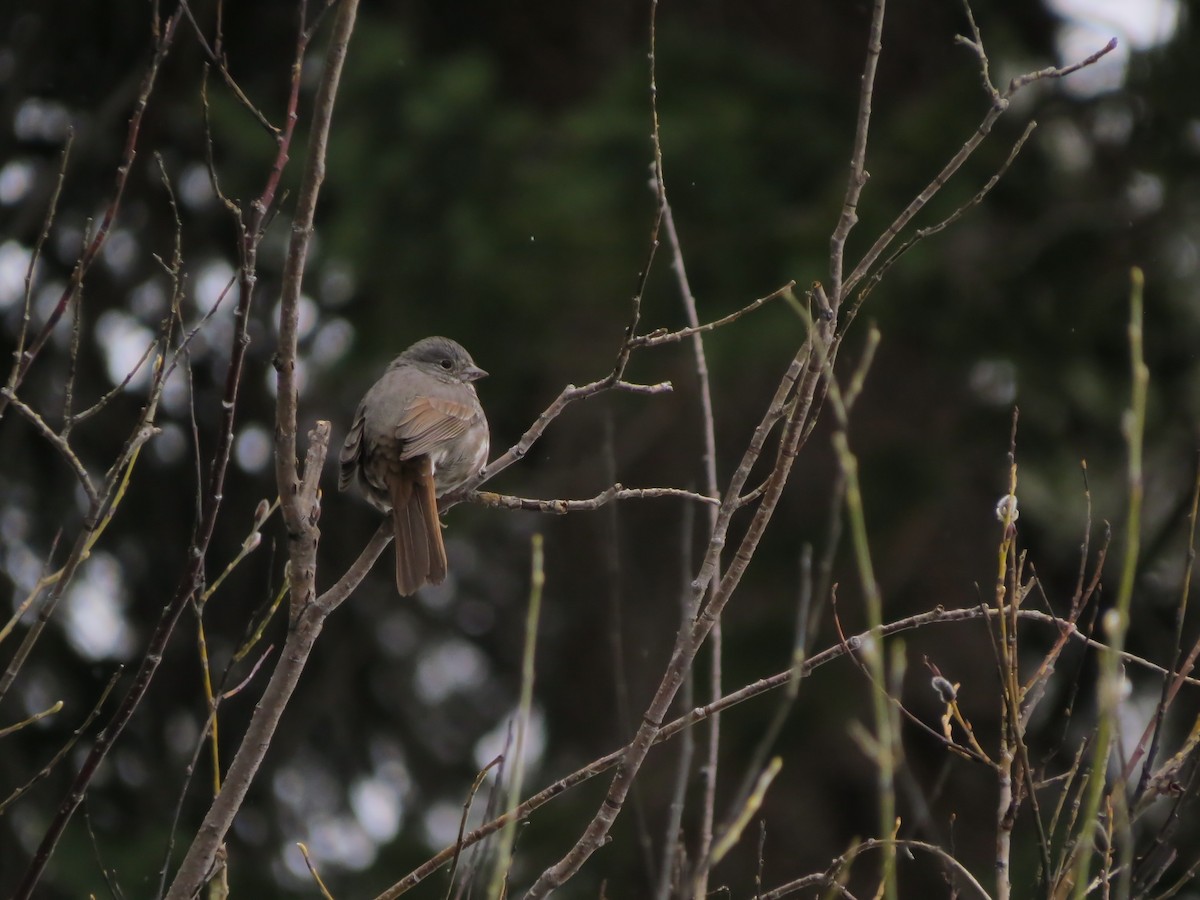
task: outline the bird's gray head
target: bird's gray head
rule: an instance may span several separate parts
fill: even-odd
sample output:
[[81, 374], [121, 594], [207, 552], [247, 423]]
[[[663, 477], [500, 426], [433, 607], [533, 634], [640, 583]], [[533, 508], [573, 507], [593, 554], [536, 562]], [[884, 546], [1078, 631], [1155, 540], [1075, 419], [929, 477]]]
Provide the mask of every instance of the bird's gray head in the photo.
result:
[[471, 382], [485, 377], [488, 373], [474, 364], [472, 357], [462, 346], [452, 339], [440, 336], [431, 336], [418, 341], [402, 352], [392, 364], [393, 367], [402, 364], [416, 364], [435, 372], [441, 372], [444, 376], [466, 382]]

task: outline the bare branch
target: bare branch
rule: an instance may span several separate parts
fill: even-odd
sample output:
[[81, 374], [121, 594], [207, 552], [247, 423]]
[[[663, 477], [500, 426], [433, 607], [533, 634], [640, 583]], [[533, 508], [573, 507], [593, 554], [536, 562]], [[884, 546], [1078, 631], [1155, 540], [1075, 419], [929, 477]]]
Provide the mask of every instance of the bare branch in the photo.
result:
[[[630, 342], [630, 348], [656, 347], [664, 344], [678, 342], [686, 338], [709, 332], [729, 324], [756, 310], [767, 303], [784, 295], [795, 287], [795, 281], [790, 281], [765, 296], [757, 299], [731, 314], [706, 324], [694, 324], [682, 329], [671, 331], [660, 329], [633, 338]], [[668, 220], [667, 231], [673, 250], [677, 245], [678, 239], [674, 231], [673, 218]]]
[[[998, 613], [993, 607], [975, 606], [949, 610], [939, 607], [886, 624], [876, 636], [868, 631], [853, 635], [804, 660], [796, 671], [792, 667], [746, 685], [714, 702], [694, 709], [662, 726], [653, 740], [656, 746], [710, 716], [792, 682], [797, 678], [807, 678], [818, 668], [859, 650], [864, 642], [937, 624], [961, 623], [994, 618]], [[510, 813], [496, 818], [466, 835], [458, 842], [445, 848], [378, 896], [375, 900], [394, 900], [427, 878], [451, 860], [456, 853], [483, 840], [508, 823], [512, 817], [522, 821], [543, 805], [574, 787], [615, 767], [626, 756], [627, 748], [623, 747], [591, 762], [532, 796]], [[1042, 612], [1022, 609], [1017, 612], [1020, 619], [1059, 629], [1066, 629], [1078, 642], [1103, 650], [1105, 645], [1088, 637], [1071, 623]], [[1162, 667], [1127, 652], [1121, 653], [1123, 659], [1148, 671], [1163, 674]], [[1188, 677], [1185, 682], [1200, 689], [1200, 679]]]
[[[894, 853], [896, 849], [920, 850], [934, 855], [949, 869], [971, 886], [977, 895], [985, 900], [991, 900], [990, 896], [969, 870], [952, 855], [942, 848], [926, 842], [914, 840], [872, 839], [858, 844], [848, 853], [836, 860], [831, 868], [836, 871], [842, 869], [863, 852], [874, 850], [890, 851]], [[794, 895], [805, 889], [832, 887], [833, 883], [830, 873], [820, 873], [795, 880], [762, 894], [759, 900], [777, 900]]]
[[[51, 195], [41, 230], [35, 242], [24, 277], [23, 308], [20, 329], [14, 351], [14, 366], [10, 373], [8, 387], [15, 391], [17, 384], [16, 376], [20, 368], [20, 361], [23, 357], [30, 324], [33, 295], [34, 277], [45, 243], [48, 239], [55, 219], [70, 157], [75, 138], [74, 127], [68, 126], [65, 143], [61, 153], [57, 177]], [[4, 411], [0, 409], [0, 417]]]
[[1189, 530], [1183, 571], [1181, 595], [1176, 611], [1175, 633], [1170, 668], [1178, 673], [1173, 677], [1164, 677], [1160, 700], [1156, 707], [1155, 715], [1146, 727], [1123, 771], [1123, 778], [1128, 780], [1139, 761], [1148, 740], [1150, 740], [1149, 749], [1145, 751], [1146, 761], [1139, 779], [1135, 796], [1142, 794], [1147, 787], [1156, 757], [1165, 715], [1173, 703], [1182, 682], [1181, 677], [1192, 670], [1200, 653], [1200, 639], [1195, 642], [1181, 665], [1178, 664], [1182, 645], [1184, 624], [1188, 606], [1197, 546], [1197, 521], [1200, 510], [1200, 457], [1198, 457], [1188, 518]]
[[212, 65], [216, 67], [222, 78], [239, 102], [256, 120], [261, 127], [274, 139], [279, 140], [282, 131], [270, 122], [267, 118], [250, 100], [229, 70], [224, 54], [219, 55], [209, 44], [189, 5], [188, 0], [181, 0], [181, 6], [193, 28], [196, 39]]
[[686, 490], [674, 488], [629, 489], [618, 483], [590, 499], [544, 499], [524, 498], [483, 491], [472, 491], [464, 499], [487, 507], [532, 511], [562, 515], [573, 511], [592, 511], [615, 501], [672, 497], [691, 500], [716, 507], [720, 504], [718, 499]]
[[[47, 830], [15, 894], [15, 898], [26, 900], [35, 888], [64, 829], [83, 798], [94, 775], [140, 703], [156, 673], [166, 645], [181, 614], [202, 582], [204, 557], [214, 533], [232, 447], [237, 402], [249, 340], [248, 323], [257, 278], [256, 267], [258, 246], [267, 214], [271, 209], [282, 172], [287, 162], [300, 88], [300, 58], [307, 43], [302, 25], [297, 42], [297, 63], [293, 66], [288, 126], [278, 140], [276, 156], [261, 195], [252, 203], [249, 223], [238, 220], [241, 238], [241, 264], [238, 276], [240, 295], [234, 318], [234, 333], [226, 375], [216, 442], [208, 483], [181, 576], [171, 600], [164, 605], [132, 684], [87, 756]], [[86, 269], [98, 251], [115, 215], [133, 156], [139, 125], [156, 73], [184, 9], [177, 8], [160, 38], [131, 123], [125, 159], [118, 175], [118, 188], [98, 233], [81, 259], [55, 312], [57, 317], [76, 291]], [[109, 481], [120, 471], [126, 478], [154, 414], [165, 376], [161, 369], [148, 405], [119, 465], [113, 468]], [[57, 320], [53, 314], [17, 370], [14, 389]], [[18, 662], [23, 662], [22, 650], [36, 637], [63, 589], [59, 584], [39, 616], [38, 629], [31, 629], [18, 652]], [[70, 575], [95, 535], [84, 533], [69, 559]], [[353, 0], [345, 0], [341, 7], [354, 6]], [[14, 669], [11, 663], [5, 680]]]
[[[28, 348], [17, 357], [7, 385], [14, 396], [30, 367], [63, 315], [71, 299], [77, 295], [86, 273], [104, 245], [118, 212], [131, 168], [136, 154], [142, 118], [154, 87], [159, 69], [171, 46], [176, 27], [182, 15], [181, 7], [169, 19], [165, 28], [158, 34], [152, 61], [143, 80], [129, 125], [122, 160], [117, 170], [117, 176], [112, 198], [105, 211], [99, 227], [77, 262], [66, 287], [41, 329]], [[0, 395], [0, 418], [8, 402], [9, 395]]]
[[872, 107], [874, 82], [882, 46], [881, 41], [885, 7], [885, 0], [874, 0], [870, 24], [866, 57], [861, 78], [857, 123], [850, 163], [850, 172], [841, 214], [831, 237], [830, 264], [830, 306], [835, 316], [845, 295], [851, 288], [853, 282], [842, 285], [845, 243], [858, 219], [857, 206], [863, 189], [869, 177], [865, 167], [865, 160]]
[[1037, 122], [1031, 120], [1013, 146], [1004, 162], [975, 195], [944, 219], [932, 226], [918, 229], [912, 236], [907, 239], [873, 272], [867, 282], [859, 291], [842, 327], [843, 332], [853, 318], [865, 299], [897, 261], [914, 246], [929, 237], [939, 233], [956, 222], [971, 209], [979, 205], [1008, 171], [1037, 126]]
[[[720, 492], [716, 466], [715, 420], [709, 374], [702, 333], [732, 321], [772, 299], [790, 291], [790, 284], [707, 327], [700, 324], [697, 304], [688, 278], [681, 244], [666, 190], [660, 122], [657, 101], [656, 67], [657, 61], [657, 1], [651, 7], [650, 37], [651, 101], [657, 194], [660, 212], [672, 253], [672, 266], [689, 327], [685, 330], [691, 338], [695, 370], [699, 387], [699, 406], [704, 444], [701, 461], [704, 469], [705, 489], [711, 497], [717, 497]], [[720, 737], [720, 718], [714, 715], [709, 724], [707, 761], [703, 768], [704, 791], [694, 891], [695, 896], [702, 897], [707, 893], [708, 862], [712, 845]], [[709, 636], [711, 663], [709, 677], [710, 696], [714, 699], [721, 696], [723, 643], [720, 617], [713, 620]], [[716, 505], [709, 508], [708, 531], [710, 539], [717, 533], [720, 512]], [[720, 580], [719, 559], [708, 589], [711, 598], [712, 586]], [[692, 600], [697, 610], [701, 601], [700, 595], [695, 595]]]
[[1119, 41], [1114, 37], [1103, 47], [1076, 63], [1061, 67], [1048, 67], [1015, 77], [1011, 80], [1008, 88], [1003, 95], [1006, 100], [1023, 88], [1032, 83], [1044, 79], [1056, 79], [1065, 77], [1094, 64], [1117, 47]]
[[[224, 785], [208, 811], [167, 893], [168, 900], [192, 898], [199, 890], [261, 764], [279, 722], [327, 616], [353, 588], [345, 575], [335, 588], [346, 586], [344, 593], [323, 600], [315, 595], [316, 553], [319, 536], [319, 480], [328, 447], [331, 424], [320, 420], [309, 434], [310, 442], [302, 477], [297, 474], [295, 452], [297, 394], [294, 373], [297, 338], [298, 298], [317, 199], [324, 176], [326, 149], [338, 84], [356, 18], [358, 0], [342, 0], [338, 7], [316, 100], [305, 168], [285, 268], [276, 369], [278, 373], [276, 446], [276, 471], [282, 511], [289, 535], [289, 575], [291, 595], [291, 629], [274, 671], [229, 768]], [[302, 21], [284, 142], [264, 193], [255, 206], [255, 226], [247, 231], [256, 236], [265, 210], [269, 208], [295, 124], [301, 59], [309, 37]], [[362, 560], [377, 546], [370, 560], [372, 564], [387, 543], [377, 534], [351, 571], [366, 573]]]
[[[771, 482], [728, 569], [711, 598], [690, 627], [681, 629], [665, 672], [633, 741], [626, 747], [622, 763], [610, 785], [606, 798], [578, 841], [559, 862], [542, 873], [526, 895], [532, 900], [545, 896], [574, 875], [595, 850], [603, 844], [662, 725], [663, 720], [696, 655], [739, 583], [776, 507], [802, 439], [802, 426], [811, 408], [810, 401], [819, 379], [819, 370], [809, 367], [798, 393], [798, 402], [791, 404], [784, 440], [785, 448], [771, 476]], [[718, 567], [725, 534], [751, 466], [757, 459], [771, 424], [800, 376], [801, 366], [810, 356], [811, 334], [785, 375], [724, 495], [716, 529], [692, 589], [697, 607]]]
[[[73, 731], [71, 736], [42, 769], [27, 782], [13, 791], [10, 795], [0, 802], [0, 815], [9, 806], [16, 801], [35, 785], [48, 776], [61, 761], [68, 756], [79, 739], [87, 730], [99, 714], [105, 702], [121, 676], [124, 668], [118, 667], [83, 722]], [[11, 729], [4, 729], [0, 736], [8, 733]]]
[[460, 488], [444, 496], [440, 501], [440, 508], [444, 511], [465, 499], [474, 488], [493, 477], [524, 457], [553, 421], [573, 402], [592, 397], [609, 390], [644, 395], [652, 395], [671, 392], [673, 388], [669, 381], [655, 384], [638, 384], [617, 380], [602, 379], [581, 386], [567, 385], [558, 396], [538, 417], [517, 443], [501, 456], [489, 464], [484, 471], [467, 482]]
[[[1093, 64], [1116, 47], [1115, 38], [1103, 48], [1080, 62], [1066, 67], [1045, 69], [1014, 78], [1005, 93], [993, 95], [990, 108], [977, 128], [960, 149], [943, 167], [926, 187], [906, 207], [876, 240], [846, 279], [842, 289], [843, 295], [848, 294], [868, 272], [899, 233], [961, 167], [990, 133], [995, 123], [1008, 108], [1011, 97], [1018, 91], [1029, 84], [1045, 78], [1059, 78]], [[986, 59], [982, 47], [973, 48], [982, 59]]]
[[0, 397], [4, 397], [18, 412], [31, 423], [44, 439], [48, 441], [71, 468], [87, 496], [91, 510], [97, 510], [100, 504], [100, 497], [85, 468], [70, 446], [68, 441], [54, 431], [39, 414], [18, 398], [9, 387], [0, 388]]

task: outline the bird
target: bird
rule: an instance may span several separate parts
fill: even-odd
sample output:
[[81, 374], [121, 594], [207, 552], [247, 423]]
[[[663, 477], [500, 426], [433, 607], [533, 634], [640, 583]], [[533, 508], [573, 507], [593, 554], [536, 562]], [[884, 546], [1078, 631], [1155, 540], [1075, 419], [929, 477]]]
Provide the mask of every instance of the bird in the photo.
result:
[[339, 491], [355, 488], [375, 509], [392, 515], [396, 557], [396, 585], [400, 596], [410, 596], [426, 583], [441, 584], [447, 575], [447, 562], [436, 498], [456, 489], [484, 470], [489, 452], [489, 426], [473, 383], [489, 374], [475, 364], [470, 354], [457, 342], [438, 335], [417, 341], [398, 355], [360, 402], [340, 453]]

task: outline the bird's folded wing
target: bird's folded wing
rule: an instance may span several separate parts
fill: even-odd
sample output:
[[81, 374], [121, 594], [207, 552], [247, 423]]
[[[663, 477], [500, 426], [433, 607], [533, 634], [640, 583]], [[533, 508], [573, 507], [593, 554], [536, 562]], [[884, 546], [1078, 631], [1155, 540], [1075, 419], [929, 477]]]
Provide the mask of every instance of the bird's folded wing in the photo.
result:
[[339, 456], [340, 467], [339, 482], [339, 490], [346, 491], [353, 481], [355, 473], [360, 464], [365, 417], [365, 404], [360, 404], [356, 412], [353, 422]]
[[446, 442], [452, 441], [463, 435], [477, 415], [477, 409], [472, 405], [442, 398], [422, 397], [416, 399], [407, 407], [396, 428], [396, 436], [401, 442], [403, 460], [430, 453]]

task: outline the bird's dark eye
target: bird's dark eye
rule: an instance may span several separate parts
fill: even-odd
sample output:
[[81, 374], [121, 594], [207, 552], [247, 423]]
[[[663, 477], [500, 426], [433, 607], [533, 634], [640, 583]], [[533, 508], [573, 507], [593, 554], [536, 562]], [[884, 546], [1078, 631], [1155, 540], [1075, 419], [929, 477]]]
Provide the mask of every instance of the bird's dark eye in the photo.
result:
[[439, 364], [444, 370], [450, 370], [453, 366], [453, 362], [449, 359], [442, 359]]

